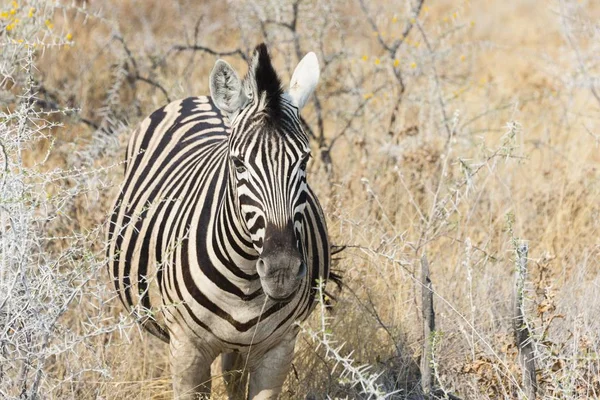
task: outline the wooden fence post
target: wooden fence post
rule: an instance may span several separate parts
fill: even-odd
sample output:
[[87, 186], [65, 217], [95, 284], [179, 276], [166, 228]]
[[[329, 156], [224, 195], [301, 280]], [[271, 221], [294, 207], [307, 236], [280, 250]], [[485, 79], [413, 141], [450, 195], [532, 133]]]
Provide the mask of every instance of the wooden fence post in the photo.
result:
[[421, 383], [424, 393], [428, 396], [432, 393], [433, 385], [433, 378], [431, 362], [432, 360], [432, 335], [435, 330], [435, 316], [433, 306], [433, 297], [432, 284], [429, 275], [429, 265], [425, 254], [421, 259], [422, 311], [424, 334], [423, 352], [421, 360]]
[[528, 400], [532, 400], [536, 399], [536, 395], [537, 385], [536, 378], [535, 355], [530, 331], [524, 319], [523, 296], [527, 270], [528, 245], [525, 243], [520, 243], [517, 247], [517, 256], [515, 273], [514, 308], [514, 315], [513, 324], [518, 352], [519, 363], [522, 370], [522, 378], [524, 390]]

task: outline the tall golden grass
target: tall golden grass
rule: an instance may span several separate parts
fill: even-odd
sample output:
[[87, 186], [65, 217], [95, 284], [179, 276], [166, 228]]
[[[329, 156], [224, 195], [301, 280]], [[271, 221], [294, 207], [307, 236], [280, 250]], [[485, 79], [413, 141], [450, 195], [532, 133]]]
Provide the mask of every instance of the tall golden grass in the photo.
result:
[[[420, 303], [419, 260], [425, 253], [430, 261], [436, 314], [435, 375], [438, 386], [463, 398], [524, 398], [511, 325], [511, 300], [514, 266], [514, 239], [526, 240], [530, 245], [525, 314], [534, 333], [540, 391], [542, 398], [600, 398], [599, 332], [600, 292], [600, 102], [591, 90], [598, 85], [598, 4], [591, 1], [426, 1], [415, 20], [405, 6], [383, 0], [367, 4], [305, 0], [300, 5], [297, 33], [303, 51], [315, 50], [320, 57], [335, 54], [317, 90], [323, 117], [325, 147], [334, 140], [328, 166], [315, 139], [308, 181], [319, 196], [326, 213], [333, 244], [348, 247], [336, 256], [336, 268], [344, 275], [344, 288], [336, 296], [330, 327], [333, 336], [358, 365], [369, 364], [387, 391], [401, 390], [399, 398], [416, 391], [423, 338]], [[79, 107], [80, 112], [59, 118], [64, 125], [51, 131], [56, 140], [44, 168], [70, 167], [73, 152], [93, 153], [90, 165], [106, 169], [101, 178], [108, 188], [82, 194], [56, 229], [57, 234], [90, 229], [104, 223], [122, 175], [121, 163], [128, 134], [144, 116], [171, 99], [208, 93], [208, 75], [217, 57], [202, 51], [171, 51], [173, 46], [198, 44], [222, 52], [239, 48], [245, 50], [266, 39], [285, 82], [297, 58], [290, 33], [271, 21], [260, 26], [259, 20], [290, 21], [292, 7], [285, 2], [239, 2], [91, 1], [57, 6], [52, 17], [53, 30], [71, 43], [38, 51], [35, 62], [43, 97], [61, 107]], [[79, 362], [102, 365], [102, 374], [93, 369], [75, 377], [66, 356], [48, 367], [48, 398], [160, 399], [172, 396], [166, 346], [128, 323], [123, 329], [99, 335], [76, 347]], [[318, 344], [301, 334], [292, 372], [288, 378], [283, 398], [361, 397], [357, 390], [340, 378], [342, 371]], [[102, 303], [82, 298], [64, 318], [75, 330], [86, 329], [81, 310], [95, 306], [109, 308], [107, 325], [119, 320], [120, 304], [107, 292]], [[407, 23], [415, 24], [394, 59], [381, 45], [399, 39]], [[313, 103], [303, 114], [311, 128], [318, 133], [318, 108]], [[50, 148], [47, 140], [27, 155], [31, 164]], [[238, 56], [225, 57], [242, 72], [246, 63]], [[403, 93], [393, 75], [394, 68], [402, 72], [405, 86]], [[319, 331], [319, 310], [305, 326]], [[401, 95], [396, 121], [389, 123], [397, 100]], [[217, 378], [215, 399], [225, 393]], [[70, 246], [67, 239], [55, 246]]]

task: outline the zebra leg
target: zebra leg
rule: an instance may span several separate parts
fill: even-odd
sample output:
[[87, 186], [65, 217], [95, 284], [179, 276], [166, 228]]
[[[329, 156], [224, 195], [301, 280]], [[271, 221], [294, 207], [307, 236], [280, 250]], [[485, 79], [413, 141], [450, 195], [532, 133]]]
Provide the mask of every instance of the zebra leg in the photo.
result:
[[250, 371], [249, 399], [254, 400], [277, 399], [282, 390], [283, 385], [290, 369], [294, 353], [295, 344], [298, 331], [298, 327], [293, 327], [283, 338], [280, 343], [265, 353], [260, 359], [253, 362], [253, 366]]
[[222, 371], [227, 390], [228, 396], [230, 400], [241, 400], [245, 399], [248, 375], [247, 371], [244, 371], [245, 357], [238, 352], [232, 352], [228, 353], [223, 353], [221, 356]]
[[188, 340], [178, 340], [171, 335], [170, 344], [170, 361], [173, 380], [174, 397], [176, 400], [209, 399], [211, 388], [211, 373], [210, 369], [212, 361], [216, 358], [216, 354], [208, 348], [199, 347]]

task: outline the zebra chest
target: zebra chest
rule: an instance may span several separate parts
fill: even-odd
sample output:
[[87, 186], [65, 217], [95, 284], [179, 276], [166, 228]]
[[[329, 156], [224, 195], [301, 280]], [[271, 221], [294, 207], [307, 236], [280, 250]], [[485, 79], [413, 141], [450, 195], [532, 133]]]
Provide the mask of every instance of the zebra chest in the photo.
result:
[[195, 335], [210, 335], [220, 342], [224, 348], [235, 350], [254, 344], [260, 344], [269, 345], [277, 341], [296, 321], [296, 309], [294, 300], [288, 304], [275, 303], [265, 299], [264, 294], [251, 300], [243, 300], [222, 293], [215, 296], [206, 295], [208, 302], [189, 297], [186, 301], [190, 305], [189, 309], [196, 319], [197, 323], [192, 325]]
[[[291, 327], [298, 318], [303, 309], [302, 305], [306, 300], [303, 291], [299, 291], [296, 297], [286, 303], [280, 303], [268, 300], [262, 289], [259, 279], [252, 274], [246, 273], [236, 265], [231, 265], [224, 256], [217, 257], [214, 251], [207, 248], [207, 243], [213, 243], [209, 240], [187, 240], [180, 243], [181, 251], [171, 252], [171, 258], [168, 263], [170, 270], [162, 275], [165, 280], [161, 286], [166, 289], [162, 296], [162, 301], [165, 309], [177, 308], [179, 314], [185, 315], [184, 319], [193, 336], [206, 337], [210, 335], [228, 349], [237, 349], [255, 343], [270, 343], [275, 341]], [[174, 318], [179, 324], [184, 321], [180, 318]], [[247, 268], [253, 261], [243, 266]]]

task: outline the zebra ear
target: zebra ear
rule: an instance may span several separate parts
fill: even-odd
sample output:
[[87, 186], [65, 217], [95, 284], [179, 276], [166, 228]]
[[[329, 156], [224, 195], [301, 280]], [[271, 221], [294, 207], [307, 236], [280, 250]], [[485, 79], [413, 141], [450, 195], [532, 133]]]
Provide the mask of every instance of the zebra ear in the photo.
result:
[[313, 52], [309, 52], [299, 63], [292, 76], [288, 93], [294, 105], [300, 109], [304, 106], [316, 87], [318, 82], [320, 73], [318, 60], [316, 54]]
[[244, 92], [242, 82], [234, 69], [225, 60], [218, 59], [210, 75], [210, 79], [209, 83], [211, 96], [217, 107], [231, 120], [233, 119], [239, 110], [243, 108], [247, 102], [247, 98]]

